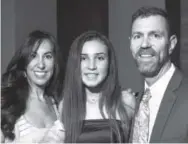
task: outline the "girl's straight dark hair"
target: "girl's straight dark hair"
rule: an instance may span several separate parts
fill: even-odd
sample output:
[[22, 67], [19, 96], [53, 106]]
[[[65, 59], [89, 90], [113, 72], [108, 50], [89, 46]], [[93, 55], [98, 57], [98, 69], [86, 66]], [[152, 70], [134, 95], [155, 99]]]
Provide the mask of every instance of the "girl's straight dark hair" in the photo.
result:
[[[83, 123], [84, 118], [85, 120], [86, 112], [86, 98], [85, 89], [82, 83], [80, 63], [81, 61], [81, 54], [82, 48], [85, 42], [89, 41], [96, 40], [103, 43], [108, 49], [109, 61], [108, 75], [103, 83], [101, 88], [102, 96], [99, 102], [99, 106], [101, 114], [105, 119], [103, 108], [107, 109], [108, 116], [110, 120], [110, 123], [112, 127], [112, 131], [116, 132], [118, 136], [118, 141], [121, 142], [123, 141], [121, 136], [122, 132], [116, 120], [118, 114], [120, 117], [123, 130], [123, 136], [127, 139], [129, 128], [129, 122], [128, 118], [127, 113], [123, 105], [121, 98], [121, 89], [119, 84], [115, 54], [113, 47], [111, 43], [105, 36], [98, 32], [94, 31], [89, 31], [82, 34], [74, 40], [71, 46], [68, 59], [65, 77], [63, 92], [63, 107], [62, 118], [66, 131], [66, 135], [65, 142], [72, 143], [77, 142], [79, 136], [82, 131]], [[112, 135], [111, 138], [112, 140]]]

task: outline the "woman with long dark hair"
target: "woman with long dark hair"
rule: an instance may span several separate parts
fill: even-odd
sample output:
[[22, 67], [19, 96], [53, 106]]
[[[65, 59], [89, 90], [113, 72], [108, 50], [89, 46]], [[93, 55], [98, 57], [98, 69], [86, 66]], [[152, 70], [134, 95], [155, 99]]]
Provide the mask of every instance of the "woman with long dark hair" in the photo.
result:
[[61, 115], [61, 120], [64, 126], [65, 132], [65, 142], [72, 143], [93, 143], [128, 142], [129, 132], [131, 122], [134, 112], [135, 100], [133, 96], [129, 95], [128, 99], [125, 98], [127, 94], [123, 92], [120, 86], [118, 79], [118, 73], [117, 66], [114, 49], [111, 43], [105, 36], [98, 32], [94, 31], [89, 31], [80, 35], [72, 44], [68, 58], [63, 91], [62, 102], [60, 107]]
[[15, 54], [2, 77], [1, 92], [1, 130], [6, 142], [40, 142], [43, 138], [49, 127], [53, 126], [54, 122], [58, 119], [58, 115], [57, 106], [58, 97], [61, 93], [62, 88], [61, 86], [62, 82], [61, 71], [61, 58], [60, 51], [55, 38], [51, 34], [47, 32], [37, 30], [30, 33], [20, 48]]

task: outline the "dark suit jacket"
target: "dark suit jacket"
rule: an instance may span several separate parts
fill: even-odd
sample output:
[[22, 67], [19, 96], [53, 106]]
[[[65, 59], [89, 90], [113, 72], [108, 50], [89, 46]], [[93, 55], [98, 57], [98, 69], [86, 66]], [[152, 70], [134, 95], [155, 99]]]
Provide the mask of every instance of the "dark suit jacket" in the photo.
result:
[[[176, 69], [168, 85], [161, 103], [151, 135], [150, 142], [151, 143], [183, 143], [188, 142], [188, 79], [184, 77], [178, 69]], [[140, 94], [137, 99], [137, 106], [136, 111], [138, 111], [139, 105], [140, 102], [142, 98], [142, 94]], [[132, 135], [133, 131], [134, 119], [133, 120], [130, 136], [130, 142], [132, 142]]]

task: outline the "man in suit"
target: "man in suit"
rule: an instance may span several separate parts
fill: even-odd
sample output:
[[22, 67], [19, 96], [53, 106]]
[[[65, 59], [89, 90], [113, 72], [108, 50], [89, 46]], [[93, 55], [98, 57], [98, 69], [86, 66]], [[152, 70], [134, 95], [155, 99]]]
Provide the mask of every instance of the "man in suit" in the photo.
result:
[[130, 142], [144, 143], [153, 142], [178, 142], [176, 143], [184, 142], [188, 142], [188, 79], [184, 77], [180, 71], [175, 66], [170, 60], [170, 56], [174, 49], [176, 45], [177, 41], [177, 37], [171, 31], [170, 22], [167, 13], [163, 10], [159, 8], [153, 7], [142, 7], [133, 14], [132, 19], [130, 42], [130, 47], [133, 57], [140, 72], [143, 76], [145, 81], [144, 90], [149, 89], [150, 95], [145, 105], [141, 104], [144, 98], [142, 94], [137, 97], [137, 103], [135, 117], [133, 120], [132, 125], [130, 140]]

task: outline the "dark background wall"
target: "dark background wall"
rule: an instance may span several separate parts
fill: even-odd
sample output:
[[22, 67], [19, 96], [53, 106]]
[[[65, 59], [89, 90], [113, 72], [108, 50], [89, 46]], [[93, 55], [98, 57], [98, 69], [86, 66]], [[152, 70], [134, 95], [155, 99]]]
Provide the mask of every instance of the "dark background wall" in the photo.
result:
[[188, 1], [186, 0], [181, 0], [180, 6], [181, 8], [180, 13], [181, 11], [181, 32], [180, 37], [181, 35], [180, 44], [181, 47], [180, 52], [180, 62], [181, 68], [186, 76], [188, 76]]
[[14, 10], [15, 12], [14, 3], [16, 1], [6, 0], [2, 0], [1, 3], [1, 70], [2, 74], [7, 66], [7, 65], [13, 55], [15, 51], [15, 30], [14, 32], [15, 27], [15, 23], [14, 19], [15, 15]]
[[176, 47], [171, 56], [172, 61], [178, 68], [182, 67], [180, 65], [180, 41], [181, 37], [180, 33], [181, 21], [181, 16], [180, 1], [178, 1], [166, 0], [165, 3], [165, 7], [169, 14], [169, 15], [171, 22], [172, 29], [172, 33], [177, 35], [178, 39], [178, 43], [177, 43]]

